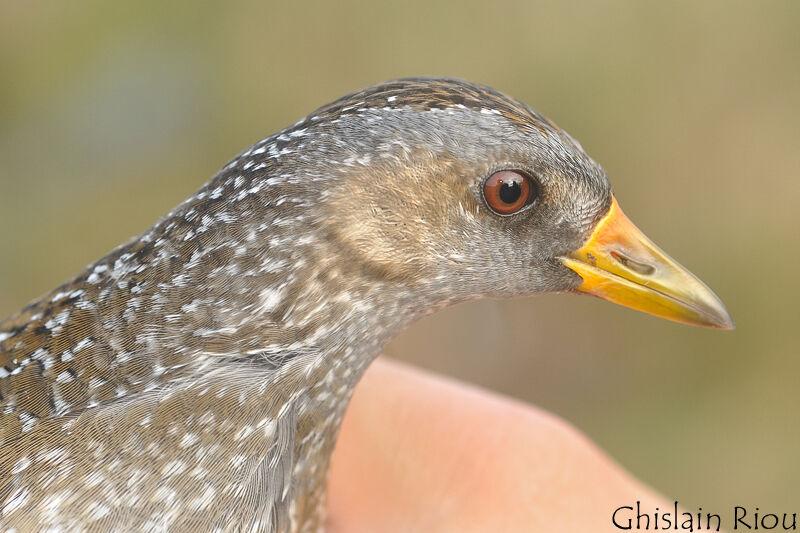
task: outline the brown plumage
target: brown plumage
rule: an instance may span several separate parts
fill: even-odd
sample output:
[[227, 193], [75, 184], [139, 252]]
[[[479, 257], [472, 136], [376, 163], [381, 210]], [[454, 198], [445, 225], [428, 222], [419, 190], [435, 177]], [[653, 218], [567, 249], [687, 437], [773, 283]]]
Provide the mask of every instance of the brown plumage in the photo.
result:
[[[576, 289], [583, 280], [560, 260], [583, 245], [613, 204], [607, 176], [568, 135], [531, 109], [493, 90], [461, 81], [416, 79], [387, 82], [344, 97], [241, 153], [195, 194], [142, 235], [88, 267], [68, 282], [0, 324], [0, 525], [26, 531], [48, 526], [87, 531], [157, 530], [186, 531], [214, 530], [315, 531], [322, 526], [327, 465], [350, 393], [368, 364], [395, 333], [421, 316], [449, 304], [483, 296], [510, 296]], [[487, 206], [481, 189], [486, 177], [501, 169], [515, 169], [534, 179], [535, 196], [513, 216], [500, 216]]]

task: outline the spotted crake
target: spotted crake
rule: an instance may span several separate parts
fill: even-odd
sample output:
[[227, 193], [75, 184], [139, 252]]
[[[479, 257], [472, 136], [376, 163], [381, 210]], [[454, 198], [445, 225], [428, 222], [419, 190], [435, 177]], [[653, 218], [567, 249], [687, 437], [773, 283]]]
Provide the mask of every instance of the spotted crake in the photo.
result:
[[407, 79], [380, 84], [344, 97], [247, 149], [224, 167], [206, 185], [144, 233], [86, 268], [70, 281], [0, 323], [0, 525], [19, 531], [251, 531], [308, 532], [322, 529], [328, 463], [350, 395], [366, 367], [392, 336], [421, 316], [448, 305], [484, 296], [503, 297], [574, 291], [588, 293], [672, 319], [721, 328], [733, 327], [725, 309], [712, 292], [644, 237], [620, 211], [604, 172], [569, 135], [528, 107], [489, 88], [451, 79]]

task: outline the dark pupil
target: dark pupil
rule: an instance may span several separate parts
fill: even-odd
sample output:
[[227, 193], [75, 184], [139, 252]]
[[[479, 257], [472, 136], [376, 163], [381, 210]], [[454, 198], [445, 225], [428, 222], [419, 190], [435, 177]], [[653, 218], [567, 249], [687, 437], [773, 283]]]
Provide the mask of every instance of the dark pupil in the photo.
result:
[[504, 203], [509, 204], [513, 204], [520, 198], [522, 190], [518, 181], [512, 181], [510, 182], [503, 182], [500, 188], [499, 194], [500, 198]]

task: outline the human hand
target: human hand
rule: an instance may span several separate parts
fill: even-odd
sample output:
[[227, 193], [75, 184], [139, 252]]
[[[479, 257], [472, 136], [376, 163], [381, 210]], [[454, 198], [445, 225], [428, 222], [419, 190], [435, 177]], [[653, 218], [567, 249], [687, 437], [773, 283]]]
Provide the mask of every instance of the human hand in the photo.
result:
[[525, 532], [620, 531], [610, 522], [614, 509], [640, 501], [646, 509], [671, 505], [624, 471], [577, 430], [558, 417], [537, 408], [464, 384], [381, 358], [371, 365], [357, 388], [343, 425], [333, 460], [329, 488], [328, 531], [335, 533], [384, 532]]

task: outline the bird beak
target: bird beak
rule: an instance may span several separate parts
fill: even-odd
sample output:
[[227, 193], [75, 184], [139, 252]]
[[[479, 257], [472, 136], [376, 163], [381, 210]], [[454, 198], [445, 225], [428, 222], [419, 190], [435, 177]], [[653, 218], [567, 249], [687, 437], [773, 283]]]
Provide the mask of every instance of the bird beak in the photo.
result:
[[664, 318], [687, 324], [730, 330], [734, 328], [734, 323], [721, 301], [705, 284], [661, 250], [638, 229], [621, 210], [616, 200], [612, 196], [612, 205], [607, 215], [599, 221], [587, 242], [579, 249], [565, 257], [559, 257], [563, 264], [581, 276], [583, 282], [576, 290]]

